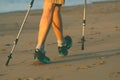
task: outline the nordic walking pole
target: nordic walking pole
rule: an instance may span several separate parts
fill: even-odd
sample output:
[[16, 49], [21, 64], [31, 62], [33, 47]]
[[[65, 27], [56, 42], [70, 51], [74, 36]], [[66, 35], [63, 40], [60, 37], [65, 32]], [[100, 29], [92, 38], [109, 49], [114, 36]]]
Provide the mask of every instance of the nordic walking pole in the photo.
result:
[[83, 22], [82, 33], [82, 37], [81, 41], [82, 45], [81, 44], [81, 49], [84, 50], [85, 42], [85, 32], [86, 20], [86, 8], [87, 0], [85, 0], [84, 5], [84, 7], [83, 18]]
[[10, 53], [8, 56], [8, 58], [5, 65], [8, 66], [9, 63], [11, 58], [12, 58], [12, 55], [15, 48], [17, 44], [21, 33], [23, 29], [25, 23], [28, 17], [28, 15], [33, 5], [34, 1], [35, 0], [32, 0], [30, 4], [29, 5], [29, 9], [28, 9], [23, 21], [21, 25], [20, 29], [14, 42], [13, 41], [13, 45]]

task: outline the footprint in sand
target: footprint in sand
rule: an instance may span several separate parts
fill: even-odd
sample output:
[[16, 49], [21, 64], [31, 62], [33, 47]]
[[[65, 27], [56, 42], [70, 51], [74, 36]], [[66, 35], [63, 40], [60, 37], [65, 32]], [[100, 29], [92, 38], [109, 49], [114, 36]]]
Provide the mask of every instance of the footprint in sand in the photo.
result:
[[104, 65], [106, 63], [104, 59], [104, 57], [100, 57], [102, 58], [98, 58], [101, 60], [97, 62], [90, 65], [84, 65], [77, 68], [77, 70], [82, 69], [87, 69], [92, 68], [97, 66]]
[[20, 78], [8, 78], [10, 79], [6, 79], [9, 80], [24, 80]]
[[31, 65], [37, 66], [44, 65], [45, 65], [45, 64], [38, 61], [34, 61]]
[[11, 46], [13, 44], [5, 44], [5, 46]]
[[100, 60], [102, 61], [97, 62], [91, 65], [95, 66], [104, 65], [105, 63], [105, 61], [104, 61]]
[[54, 80], [50, 78], [46, 78], [40, 77], [38, 78], [28, 78], [23, 80]]
[[50, 78], [45, 78], [41, 77], [35, 78], [30, 77], [28, 78], [10, 78], [7, 80], [54, 80]]
[[120, 77], [120, 72], [112, 72], [112, 74], [111, 72], [109, 76], [112, 77]]
[[38, 79], [30, 78], [25, 79], [19, 78], [15, 78], [13, 79], [9, 79], [12, 80], [40, 80], [42, 79]]
[[120, 31], [120, 27], [116, 26], [115, 29], [116, 31]]
[[0, 74], [0, 76], [4, 76], [6, 74]]
[[91, 39], [95, 39], [92, 37], [88, 38]]
[[112, 35], [107, 35], [108, 38], [112, 37], [110, 36]]
[[26, 80], [36, 80], [33, 78], [26, 78], [28, 79], [23, 79]]
[[89, 29], [93, 30], [96, 28], [92, 27]]
[[79, 67], [78, 66], [77, 70], [82, 69], [88, 69], [92, 67], [88, 65], [84, 65]]
[[1, 51], [6, 51], [6, 49], [1, 49]]
[[96, 66], [103, 65], [107, 62], [105, 62], [105, 57], [101, 57], [97, 59], [99, 61], [91, 65]]
[[4, 34], [0, 34], [1, 37], [4, 37], [6, 35]]
[[90, 35], [100, 35], [102, 33], [98, 31], [92, 31], [91, 30]]

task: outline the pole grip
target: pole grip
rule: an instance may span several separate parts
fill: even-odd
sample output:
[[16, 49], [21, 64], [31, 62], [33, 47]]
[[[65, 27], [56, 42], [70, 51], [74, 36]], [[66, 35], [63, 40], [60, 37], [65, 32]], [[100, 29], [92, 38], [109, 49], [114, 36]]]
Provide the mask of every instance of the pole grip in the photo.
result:
[[30, 7], [32, 7], [34, 2], [34, 0], [32, 0], [30, 4]]

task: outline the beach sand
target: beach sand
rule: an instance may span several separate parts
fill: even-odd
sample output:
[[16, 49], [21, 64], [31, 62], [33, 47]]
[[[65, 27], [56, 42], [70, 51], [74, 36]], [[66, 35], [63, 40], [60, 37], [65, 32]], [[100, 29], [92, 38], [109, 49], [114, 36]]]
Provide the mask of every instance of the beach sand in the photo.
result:
[[12, 44], [16, 37], [19, 30], [21, 24], [25, 15], [26, 11], [16, 12], [6, 13], [0, 14], [0, 80], [120, 80], [120, 47], [120, 2], [107, 2], [103, 3], [96, 3], [87, 5], [87, 15], [86, 13], [87, 24], [85, 28], [85, 39], [86, 37], [85, 46], [85, 50], [81, 50], [81, 41], [82, 23], [83, 9], [83, 5], [79, 6], [63, 7], [62, 10], [62, 14], [64, 30], [64, 35], [69, 35], [72, 37], [73, 41], [73, 45], [71, 49], [69, 51], [69, 55], [65, 57], [58, 57], [57, 42], [53, 30], [51, 29], [47, 38], [45, 46], [46, 51], [46, 55], [50, 57], [51, 61], [52, 61], [51, 64], [43, 64], [35, 62], [34, 63], [33, 55], [37, 40], [38, 27], [39, 23], [39, 19], [41, 18], [42, 10], [37, 10], [31, 11], [23, 30], [19, 39], [19, 41], [13, 53], [12, 58], [9, 64], [9, 66], [5, 66], [6, 61], [9, 54], [11, 50]]

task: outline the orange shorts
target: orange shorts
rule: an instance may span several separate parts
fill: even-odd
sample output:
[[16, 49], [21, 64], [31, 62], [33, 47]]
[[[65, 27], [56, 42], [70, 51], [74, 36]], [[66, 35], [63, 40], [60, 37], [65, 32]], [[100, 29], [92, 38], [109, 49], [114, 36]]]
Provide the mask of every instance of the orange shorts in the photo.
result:
[[66, 0], [47, 0], [48, 2], [52, 2], [52, 3], [64, 5], [65, 1]]

